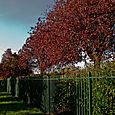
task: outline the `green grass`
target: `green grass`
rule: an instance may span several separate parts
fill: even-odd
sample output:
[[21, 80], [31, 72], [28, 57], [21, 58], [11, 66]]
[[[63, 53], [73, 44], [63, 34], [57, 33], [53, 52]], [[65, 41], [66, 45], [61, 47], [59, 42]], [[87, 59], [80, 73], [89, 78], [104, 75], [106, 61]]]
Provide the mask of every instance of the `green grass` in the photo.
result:
[[0, 115], [43, 115], [43, 114], [38, 108], [34, 108], [30, 107], [26, 104], [22, 102], [19, 98], [15, 97], [13, 97], [9, 94], [5, 92], [0, 92]]

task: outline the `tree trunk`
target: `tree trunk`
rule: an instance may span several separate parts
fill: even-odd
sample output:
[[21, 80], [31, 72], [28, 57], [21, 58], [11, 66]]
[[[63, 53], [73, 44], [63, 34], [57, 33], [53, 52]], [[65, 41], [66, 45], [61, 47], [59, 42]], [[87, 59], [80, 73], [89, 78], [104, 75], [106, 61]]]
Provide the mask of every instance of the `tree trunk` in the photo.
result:
[[101, 59], [98, 55], [94, 60], [94, 68], [100, 68]]

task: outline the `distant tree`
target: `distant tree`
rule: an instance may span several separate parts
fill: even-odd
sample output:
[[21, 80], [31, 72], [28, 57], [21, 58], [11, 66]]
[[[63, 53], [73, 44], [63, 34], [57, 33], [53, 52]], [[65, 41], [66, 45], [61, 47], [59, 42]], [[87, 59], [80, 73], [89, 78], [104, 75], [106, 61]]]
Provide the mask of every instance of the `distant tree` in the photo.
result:
[[17, 52], [13, 53], [12, 53], [11, 49], [7, 49], [3, 55], [2, 58], [1, 65], [0, 69], [1, 67], [0, 71], [1, 69], [1, 74], [4, 78], [13, 77], [18, 77], [23, 74], [23, 75], [28, 74], [30, 73], [29, 69], [25, 68], [27, 69], [20, 68], [19, 65], [19, 58], [18, 54], [15, 53]]
[[8, 69], [12, 70], [12, 72], [17, 70], [18, 59], [18, 55], [16, 53], [12, 53], [11, 49], [7, 49], [3, 55], [2, 58], [1, 62], [5, 70], [6, 69], [7, 70]]
[[26, 45], [24, 44], [22, 48], [22, 49], [19, 50], [18, 55], [18, 62], [19, 74], [20, 76], [24, 75], [25, 76], [30, 74], [33, 73], [32, 69], [30, 65], [30, 60], [31, 62], [30, 58], [31, 59], [30, 53], [29, 55], [27, 48], [26, 50]]
[[3, 66], [0, 62], [0, 79], [3, 79], [4, 78], [3, 71], [3, 67], [1, 66]]
[[3, 63], [10, 58], [11, 58], [12, 54], [12, 52], [10, 48], [8, 48], [4, 53], [2, 56], [1, 62]]

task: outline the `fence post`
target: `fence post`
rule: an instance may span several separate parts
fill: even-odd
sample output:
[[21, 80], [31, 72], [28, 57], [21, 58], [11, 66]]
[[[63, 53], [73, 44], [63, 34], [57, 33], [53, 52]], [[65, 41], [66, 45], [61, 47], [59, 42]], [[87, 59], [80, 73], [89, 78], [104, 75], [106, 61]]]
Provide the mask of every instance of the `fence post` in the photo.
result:
[[11, 79], [10, 81], [11, 77], [10, 77], [8, 78], [7, 79], [7, 92], [10, 93], [11, 93]]
[[49, 86], [48, 87], [49, 99], [49, 111], [48, 111], [50, 115], [50, 77], [48, 75], [48, 82], [49, 80], [48, 84]]
[[89, 115], [92, 115], [92, 76], [90, 71], [89, 74]]
[[49, 114], [50, 112], [50, 81], [49, 76], [45, 76], [43, 80], [44, 89], [42, 97], [42, 108], [44, 111], [45, 112]]
[[18, 97], [19, 95], [19, 78], [17, 76], [16, 80], [15, 89], [15, 97]]

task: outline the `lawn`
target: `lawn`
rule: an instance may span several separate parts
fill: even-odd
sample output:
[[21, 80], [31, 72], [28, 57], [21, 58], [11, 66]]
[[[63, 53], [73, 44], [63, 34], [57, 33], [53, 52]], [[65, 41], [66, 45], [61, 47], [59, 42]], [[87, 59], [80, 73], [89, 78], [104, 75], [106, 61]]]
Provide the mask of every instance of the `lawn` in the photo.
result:
[[22, 102], [19, 98], [15, 97], [13, 97], [9, 94], [5, 92], [0, 92], [0, 115], [45, 115], [37, 108], [29, 107], [28, 105]]

